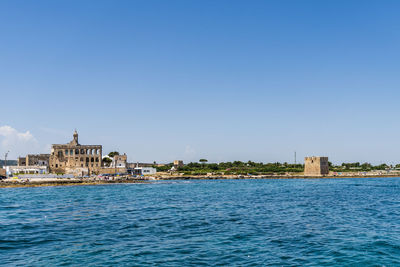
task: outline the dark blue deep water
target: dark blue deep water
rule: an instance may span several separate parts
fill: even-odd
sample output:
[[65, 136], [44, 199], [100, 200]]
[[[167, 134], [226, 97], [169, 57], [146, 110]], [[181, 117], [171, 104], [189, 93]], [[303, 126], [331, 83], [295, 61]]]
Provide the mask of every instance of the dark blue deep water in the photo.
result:
[[400, 266], [400, 178], [379, 178], [375, 179], [325, 179], [193, 181], [159, 182], [151, 184], [127, 184], [111, 185], [0, 189], [0, 264], [6, 266], [186, 266], [344, 266]]

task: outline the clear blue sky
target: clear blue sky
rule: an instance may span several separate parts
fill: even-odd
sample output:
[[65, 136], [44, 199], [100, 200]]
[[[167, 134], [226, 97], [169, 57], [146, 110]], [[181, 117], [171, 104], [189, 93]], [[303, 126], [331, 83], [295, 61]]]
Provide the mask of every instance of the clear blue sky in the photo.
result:
[[97, 1], [0, 1], [0, 88], [1, 94], [0, 155], [8, 148], [13, 158], [28, 152], [48, 152], [50, 144], [70, 142], [74, 128], [79, 130], [81, 144], [103, 144], [105, 152], [116, 150], [127, 153], [130, 161], [149, 161], [166, 162], [178, 159], [193, 161], [203, 158], [213, 161], [249, 160], [266, 162], [279, 161], [293, 162], [293, 154], [296, 149], [299, 159], [308, 155], [326, 155], [334, 162], [351, 161], [400, 163], [399, 117], [400, 81], [400, 1], [231, 1], [163, 1]]

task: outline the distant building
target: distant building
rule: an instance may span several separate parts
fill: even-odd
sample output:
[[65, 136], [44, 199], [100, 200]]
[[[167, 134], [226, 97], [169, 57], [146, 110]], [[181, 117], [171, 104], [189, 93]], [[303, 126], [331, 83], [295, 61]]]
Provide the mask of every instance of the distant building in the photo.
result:
[[[128, 155], [125, 154], [121, 155], [115, 155], [111, 158], [108, 156], [104, 156], [103, 158], [103, 166], [98, 173], [103, 174], [126, 174], [127, 172], [127, 164], [128, 166], [127, 160], [127, 156]], [[112, 160], [112, 161], [108, 166], [104, 161], [107, 158]]]
[[29, 154], [25, 157], [19, 157], [18, 160], [18, 166], [44, 166], [48, 167], [49, 166], [50, 154]]
[[183, 161], [181, 160], [174, 160], [173, 165], [175, 168], [183, 167], [184, 165]]
[[128, 173], [132, 175], [153, 175], [157, 173], [157, 172], [156, 168], [150, 167], [135, 167], [137, 168], [129, 169], [128, 168]]
[[83, 145], [79, 144], [78, 137], [78, 133], [75, 131], [73, 135], [73, 140], [67, 144], [53, 144], [51, 149], [51, 153], [49, 163], [50, 172], [55, 173], [59, 173], [79, 175], [85, 175], [98, 174], [102, 166], [102, 145]]
[[136, 162], [138, 163], [127, 163], [127, 173], [133, 175], [150, 175], [155, 174], [157, 173], [157, 169], [152, 166], [157, 166], [160, 164], [152, 163], [142, 163]]
[[306, 157], [305, 160], [305, 166], [304, 175], [307, 176], [319, 176], [328, 175], [329, 173], [329, 166], [328, 157], [318, 157], [312, 156], [314, 157]]
[[127, 155], [125, 154], [123, 155], [115, 155], [112, 160], [114, 161], [111, 163], [111, 167], [126, 168], [127, 166]]

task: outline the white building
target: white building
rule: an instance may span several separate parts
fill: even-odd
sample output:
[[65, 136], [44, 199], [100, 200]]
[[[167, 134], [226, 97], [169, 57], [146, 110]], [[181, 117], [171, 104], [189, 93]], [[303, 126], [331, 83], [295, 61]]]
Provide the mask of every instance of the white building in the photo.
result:
[[128, 171], [130, 174], [137, 175], [153, 175], [157, 173], [157, 172], [156, 168], [150, 167], [137, 167], [133, 169], [128, 169]]
[[7, 166], [6, 169], [6, 174], [9, 176], [17, 175], [18, 174], [47, 174], [48, 172], [48, 167], [46, 166]]

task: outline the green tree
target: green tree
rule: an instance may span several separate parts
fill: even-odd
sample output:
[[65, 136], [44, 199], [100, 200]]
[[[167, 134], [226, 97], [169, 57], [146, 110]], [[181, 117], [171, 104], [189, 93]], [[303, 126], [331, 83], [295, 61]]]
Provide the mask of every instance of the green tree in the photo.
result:
[[386, 164], [380, 164], [382, 165], [375, 166], [374, 169], [377, 170], [384, 170], [389, 168], [390, 167]]
[[362, 169], [365, 170], [370, 170], [372, 167], [373, 166], [369, 163], [363, 163], [361, 166]]
[[106, 156], [103, 160], [103, 161], [107, 167], [108, 166], [111, 164], [112, 160], [111, 158], [107, 157]]
[[244, 165], [244, 163], [240, 161], [234, 161], [233, 164], [235, 167], [239, 167]]
[[119, 152], [115, 151], [111, 152], [107, 155], [111, 158], [112, 158], [116, 155], [119, 155]]
[[172, 168], [173, 164], [167, 164], [165, 165], [155, 166], [155, 168], [156, 168], [158, 172], [166, 172], [170, 170]]
[[202, 163], [202, 167], [204, 168], [205, 164], [209, 161], [206, 159], [201, 159], [198, 161]]

